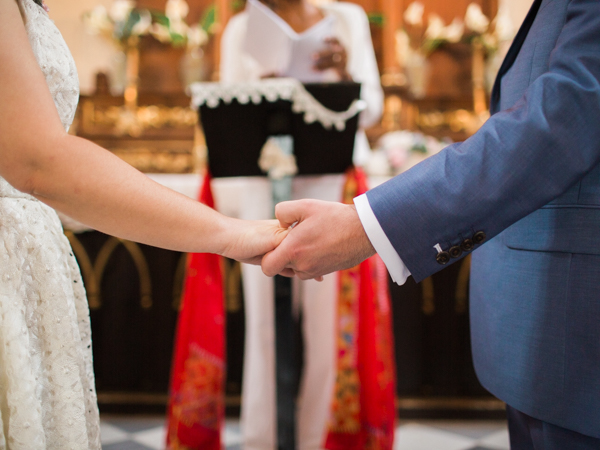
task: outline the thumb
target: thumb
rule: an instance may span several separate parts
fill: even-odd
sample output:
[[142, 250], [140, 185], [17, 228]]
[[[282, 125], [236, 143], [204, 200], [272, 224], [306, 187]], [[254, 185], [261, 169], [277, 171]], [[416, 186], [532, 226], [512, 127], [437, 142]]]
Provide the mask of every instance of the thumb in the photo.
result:
[[281, 227], [285, 228], [289, 228], [294, 224], [298, 222], [302, 221], [303, 215], [302, 201], [285, 201], [287, 202], [282, 202], [276, 205], [275, 212], [276, 217], [279, 221]]
[[278, 222], [278, 221], [273, 219], [268, 221], [271, 226], [272, 237], [271, 238], [272, 249], [273, 249], [280, 245], [285, 238], [291, 230], [287, 227], [282, 227]]
[[285, 270], [287, 265], [290, 263], [290, 259], [286, 250], [286, 241], [284, 240], [277, 248], [272, 251], [265, 254], [262, 259], [261, 267], [264, 274], [270, 277], [277, 275], [283, 272], [290, 272]]

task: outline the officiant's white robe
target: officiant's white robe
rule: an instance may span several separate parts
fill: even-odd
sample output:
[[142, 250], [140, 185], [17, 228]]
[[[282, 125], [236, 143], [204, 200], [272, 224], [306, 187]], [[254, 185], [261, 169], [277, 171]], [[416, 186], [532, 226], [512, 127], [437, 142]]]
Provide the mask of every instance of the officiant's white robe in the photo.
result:
[[[304, 363], [297, 414], [298, 449], [303, 450], [321, 450], [326, 431], [335, 378], [336, 348], [335, 340], [337, 297], [337, 274], [330, 274], [323, 282], [294, 280], [294, 302], [303, 312]], [[276, 448], [276, 414], [274, 344], [274, 293], [273, 280], [263, 275], [259, 266], [243, 265], [243, 272], [246, 318], [246, 336], [242, 401], [242, 430], [245, 450], [272, 450]], [[373, 125], [380, 118], [383, 107], [383, 95], [366, 13], [358, 6], [350, 3], [336, 2], [322, 6], [322, 12], [335, 18], [335, 35], [348, 52], [347, 70], [354, 81], [362, 83], [361, 98], [366, 101], [367, 107], [360, 115], [359, 126], [363, 128]], [[213, 181], [217, 208], [226, 214], [246, 219], [269, 219], [273, 211], [270, 183], [266, 178], [240, 178], [218, 179]], [[258, 80], [264, 71], [256, 61], [243, 50], [248, 18], [247, 13], [243, 12], [231, 18], [225, 29], [221, 44], [221, 82], [238, 82]], [[297, 176], [293, 182], [293, 199], [312, 198], [333, 201], [341, 201], [344, 179], [343, 175]], [[354, 159], [356, 165], [364, 163], [370, 150], [364, 132], [359, 130], [355, 144]], [[335, 74], [330, 74], [332, 82], [337, 81]]]

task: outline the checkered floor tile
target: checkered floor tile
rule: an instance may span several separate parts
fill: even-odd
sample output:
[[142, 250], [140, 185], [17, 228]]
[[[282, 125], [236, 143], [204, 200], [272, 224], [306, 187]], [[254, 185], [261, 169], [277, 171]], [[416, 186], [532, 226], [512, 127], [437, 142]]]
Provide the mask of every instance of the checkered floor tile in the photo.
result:
[[[401, 424], [396, 431], [394, 450], [509, 450], [508, 434], [505, 422], [499, 421], [408, 421]], [[153, 416], [103, 416], [101, 423], [101, 435], [103, 450], [163, 450], [165, 439], [164, 418]], [[224, 431], [223, 438], [226, 450], [241, 450], [241, 432], [238, 420], [228, 420]]]

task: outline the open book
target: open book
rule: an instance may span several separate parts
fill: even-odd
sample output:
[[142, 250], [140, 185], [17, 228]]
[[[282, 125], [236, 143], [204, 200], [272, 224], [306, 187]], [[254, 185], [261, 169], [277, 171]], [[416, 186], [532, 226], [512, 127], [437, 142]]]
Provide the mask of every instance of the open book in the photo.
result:
[[314, 64], [313, 55], [325, 48], [324, 40], [333, 36], [335, 19], [331, 16], [327, 16], [316, 24], [301, 33], [296, 32], [280, 17], [273, 11], [258, 0], [248, 0], [246, 9], [248, 13], [248, 23], [244, 45], [244, 50], [260, 64], [263, 75], [276, 74], [295, 78], [304, 83], [319, 82], [325, 81], [327, 74], [314, 70]]

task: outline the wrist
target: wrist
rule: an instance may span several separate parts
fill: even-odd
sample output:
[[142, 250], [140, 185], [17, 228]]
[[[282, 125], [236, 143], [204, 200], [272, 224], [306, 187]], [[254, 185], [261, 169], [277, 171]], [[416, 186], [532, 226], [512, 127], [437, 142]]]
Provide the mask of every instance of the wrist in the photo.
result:
[[355, 215], [355, 231], [357, 242], [357, 248], [359, 256], [362, 260], [366, 259], [376, 254], [376, 250], [372, 244], [363, 226], [357, 211], [355, 205], [350, 205]]
[[237, 220], [220, 214], [216, 214], [213, 223], [213, 228], [212, 233], [210, 233], [206, 240], [209, 249], [208, 253], [213, 253], [222, 256], [227, 256], [232, 245], [235, 240], [235, 232]]

